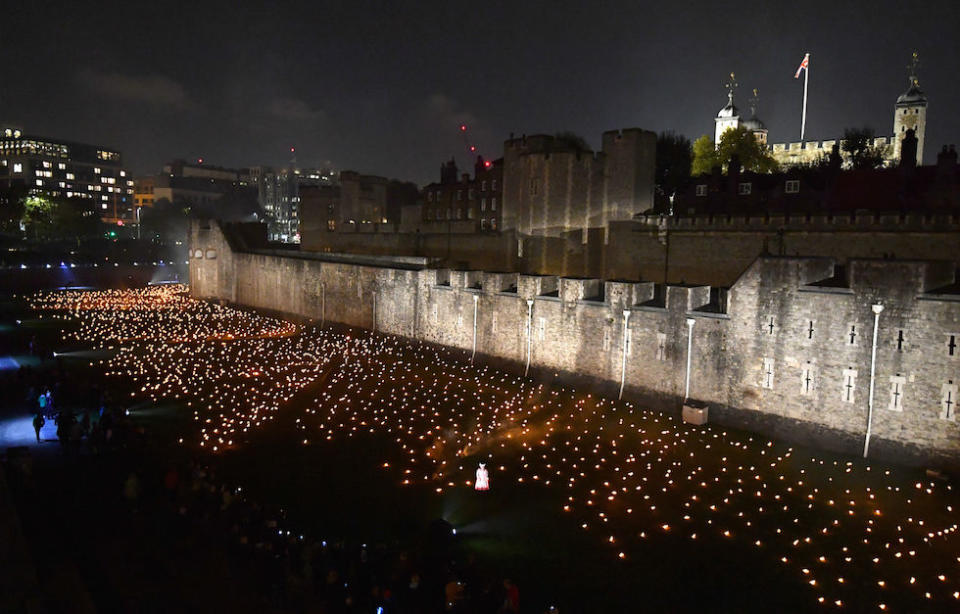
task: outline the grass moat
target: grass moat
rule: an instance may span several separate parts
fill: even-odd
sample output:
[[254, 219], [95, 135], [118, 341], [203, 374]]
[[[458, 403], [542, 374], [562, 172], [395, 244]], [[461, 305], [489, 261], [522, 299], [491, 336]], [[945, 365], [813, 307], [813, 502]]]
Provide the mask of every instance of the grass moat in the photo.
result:
[[[960, 609], [957, 497], [951, 483], [922, 473], [819, 452], [727, 428], [685, 425], [678, 418], [555, 384], [536, 382], [471, 361], [467, 352], [364, 331], [295, 320], [191, 299], [180, 284], [129, 290], [43, 292], [9, 303], [2, 324], [14, 364], [100, 390], [100, 401], [75, 402], [100, 421], [99, 406], [122, 408], [123, 417], [151, 443], [107, 461], [88, 431], [60, 450], [50, 423], [44, 427], [44, 443], [16, 441], [34, 407], [9, 398], [7, 441], [46, 449], [50, 466], [128, 463], [113, 471], [118, 489], [132, 462], [145, 464], [140, 477], [169, 475], [168, 464], [182, 463], [181, 480], [218, 490], [216, 506], [194, 518], [196, 495], [157, 494], [156, 508], [170, 507], [157, 523], [188, 545], [169, 556], [187, 561], [195, 544], [195, 579], [225, 567], [233, 570], [203, 584], [209, 600], [242, 611], [503, 612], [518, 588], [521, 612], [603, 612], [765, 612], [844, 611], [943, 612]], [[191, 599], [190, 581], [172, 571], [156, 580], [127, 571], [148, 586], [180, 583], [168, 599]], [[227, 517], [241, 499], [278, 538]], [[41, 361], [23, 351], [25, 338], [47, 346], [57, 357]], [[473, 489], [479, 464], [489, 470], [490, 491]], [[82, 571], [94, 605], [105, 590]], [[260, 560], [283, 560], [281, 573]], [[61, 397], [84, 399], [67, 385]], [[177, 528], [183, 516], [191, 518], [189, 529]], [[204, 556], [221, 562], [203, 567]], [[144, 531], [146, 544], [160, 540]]]

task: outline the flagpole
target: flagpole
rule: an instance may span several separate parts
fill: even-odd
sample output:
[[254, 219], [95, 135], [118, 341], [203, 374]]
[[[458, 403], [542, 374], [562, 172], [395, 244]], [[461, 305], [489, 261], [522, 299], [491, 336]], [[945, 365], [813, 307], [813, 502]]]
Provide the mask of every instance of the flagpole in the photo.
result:
[[807, 102], [807, 93], [809, 74], [809, 54], [806, 55], [806, 66], [804, 70], [805, 80], [804, 85], [802, 117], [801, 134], [801, 142], [803, 142], [805, 133], [805, 125]]

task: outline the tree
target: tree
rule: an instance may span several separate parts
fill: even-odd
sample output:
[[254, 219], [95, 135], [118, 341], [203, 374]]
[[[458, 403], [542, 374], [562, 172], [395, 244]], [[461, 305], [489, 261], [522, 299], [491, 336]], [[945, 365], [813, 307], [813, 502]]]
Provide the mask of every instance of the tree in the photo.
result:
[[741, 127], [729, 129], [722, 134], [717, 151], [718, 158], [725, 171], [734, 155], [736, 155], [740, 162], [742, 170], [763, 173], [770, 173], [778, 170], [778, 164], [760, 142], [755, 138], [754, 134]]
[[658, 135], [656, 145], [656, 158], [655, 181], [660, 193], [671, 196], [690, 178], [693, 153], [690, 141], [685, 137], [668, 130]]
[[875, 133], [873, 129], [866, 126], [862, 128], [850, 128], [844, 131], [841, 147], [843, 152], [849, 157], [853, 169], [872, 169], [882, 167], [888, 154], [888, 145], [874, 145]]
[[694, 176], [712, 173], [713, 168], [720, 165], [716, 149], [713, 141], [709, 135], [704, 134], [695, 141], [692, 146], [692, 156], [691, 174]]
[[584, 138], [572, 132], [565, 131], [554, 134], [554, 137], [558, 145], [562, 146], [566, 146], [579, 151], [590, 151], [591, 149], [589, 145]]
[[172, 243], [177, 241], [186, 242], [189, 226], [189, 208], [183, 203], [172, 203], [169, 199], [163, 198], [155, 201], [154, 205], [150, 207], [145, 207], [140, 210], [140, 217], [141, 237], [145, 239], [155, 239], [161, 242]]
[[30, 194], [22, 198], [23, 212], [22, 222], [27, 231], [27, 237], [44, 240], [71, 239], [78, 241], [82, 238], [100, 235], [100, 219], [96, 212], [89, 209], [82, 199], [53, 198], [43, 195]]
[[754, 134], [741, 127], [727, 129], [721, 136], [719, 145], [714, 148], [713, 142], [708, 135], [703, 135], [693, 143], [693, 160], [692, 171], [693, 175], [710, 173], [715, 166], [720, 166], [725, 173], [733, 156], [737, 156], [742, 170], [763, 173], [770, 173], [778, 170], [778, 164], [763, 145], [755, 138]]
[[39, 239], [48, 239], [53, 238], [53, 214], [55, 206], [54, 201], [45, 196], [35, 195], [27, 195], [22, 199], [23, 207], [23, 223], [27, 231], [28, 237]]
[[20, 234], [20, 227], [25, 212], [23, 199], [27, 191], [24, 186], [16, 184], [7, 188], [0, 190], [0, 232]]

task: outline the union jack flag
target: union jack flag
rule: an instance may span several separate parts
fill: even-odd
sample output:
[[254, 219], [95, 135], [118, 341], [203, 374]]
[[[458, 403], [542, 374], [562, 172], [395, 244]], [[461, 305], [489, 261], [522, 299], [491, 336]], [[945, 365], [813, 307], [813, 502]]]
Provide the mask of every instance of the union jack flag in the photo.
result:
[[796, 72], [795, 79], [798, 78], [803, 70], [808, 70], [809, 60], [809, 53], [807, 53], [804, 58]]

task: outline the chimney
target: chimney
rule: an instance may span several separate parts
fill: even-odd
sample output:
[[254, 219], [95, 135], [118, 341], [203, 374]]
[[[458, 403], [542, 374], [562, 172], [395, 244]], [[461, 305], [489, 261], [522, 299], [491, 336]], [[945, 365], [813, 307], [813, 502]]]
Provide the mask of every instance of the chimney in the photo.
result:
[[742, 166], [738, 155], [733, 154], [730, 159], [728, 167], [728, 191], [732, 193], [736, 193], [738, 189], [738, 183], [739, 183]]
[[937, 182], [941, 184], [952, 184], [956, 171], [958, 159], [956, 150], [954, 144], [948, 147], [944, 145], [942, 150], [937, 157], [937, 168], [936, 172]]

